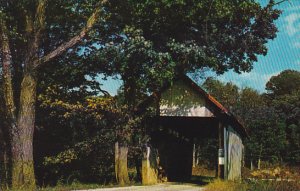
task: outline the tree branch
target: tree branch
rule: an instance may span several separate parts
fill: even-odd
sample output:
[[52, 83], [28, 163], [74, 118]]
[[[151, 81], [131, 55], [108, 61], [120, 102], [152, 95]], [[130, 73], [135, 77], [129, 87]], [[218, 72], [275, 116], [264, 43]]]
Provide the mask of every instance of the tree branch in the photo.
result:
[[104, 90], [100, 88], [99, 87], [99, 91], [106, 97], [110, 97], [111, 96], [108, 91]]
[[11, 69], [12, 65], [12, 59], [11, 52], [9, 44], [9, 36], [8, 38], [6, 23], [3, 17], [3, 15], [0, 15], [0, 46], [2, 59], [3, 85], [4, 97], [7, 115], [13, 128], [16, 127], [16, 107], [15, 105], [13, 92], [12, 77]]
[[[42, 64], [47, 62], [62, 54], [68, 49], [72, 47], [81, 41], [91, 29], [93, 27], [97, 20], [97, 18], [99, 15], [101, 11], [101, 9], [102, 8], [98, 7], [96, 9], [87, 21], [86, 26], [82, 29], [80, 33], [72, 38], [68, 41], [64, 43], [59, 46], [54, 50], [49, 53], [43, 57], [39, 59], [34, 62], [34, 67], [37, 68], [42, 65]], [[104, 4], [109, 0], [102, 0], [100, 4]]]
[[274, 5], [278, 5], [284, 2], [289, 1], [287, 2], [291, 3], [290, 0], [281, 0], [277, 2], [273, 0], [269, 0], [271, 1], [269, 3], [271, 7], [276, 6]]
[[39, 0], [38, 3], [34, 20], [33, 22], [28, 15], [26, 22], [26, 28], [30, 29], [32, 29], [28, 31], [29, 35], [28, 54], [28, 55], [25, 60], [25, 64], [27, 70], [30, 65], [30, 67], [34, 66], [34, 60], [38, 59], [38, 54], [40, 43], [41, 38], [41, 34], [45, 27], [45, 12], [47, 0]]

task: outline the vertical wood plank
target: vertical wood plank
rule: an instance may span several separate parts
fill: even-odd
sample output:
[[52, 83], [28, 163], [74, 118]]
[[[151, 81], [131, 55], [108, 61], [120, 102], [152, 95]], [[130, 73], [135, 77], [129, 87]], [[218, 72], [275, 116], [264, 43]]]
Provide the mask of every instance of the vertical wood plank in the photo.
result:
[[218, 178], [224, 179], [224, 127], [222, 123], [220, 121], [218, 129], [219, 141], [218, 160]]

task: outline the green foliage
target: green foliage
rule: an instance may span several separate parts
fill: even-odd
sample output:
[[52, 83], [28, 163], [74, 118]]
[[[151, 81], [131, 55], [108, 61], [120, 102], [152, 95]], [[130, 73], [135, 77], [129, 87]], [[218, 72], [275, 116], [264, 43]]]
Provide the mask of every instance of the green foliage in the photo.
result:
[[274, 106], [279, 114], [284, 120], [286, 127], [287, 139], [286, 137], [287, 147], [287, 152], [286, 154], [290, 161], [294, 163], [300, 163], [300, 144], [299, 146], [300, 140], [300, 72], [292, 70], [285, 70], [278, 75], [272, 77], [266, 85], [268, 92], [266, 96], [269, 100], [270, 104]]
[[208, 92], [218, 100], [220, 100], [225, 107], [235, 110], [232, 108], [236, 106], [239, 99], [239, 88], [235, 85], [231, 83], [227, 83], [225, 84], [219, 81], [212, 78], [208, 78], [204, 83], [203, 86]]
[[[280, 14], [279, 10], [273, 8], [271, 2], [266, 7], [262, 7], [254, 1], [228, 0], [209, 1], [161, 0], [160, 1], [112, 0], [101, 8], [102, 12], [95, 26], [77, 47], [72, 47], [65, 53], [38, 70], [37, 77], [39, 82], [38, 87], [37, 132], [35, 138], [35, 157], [37, 162], [39, 182], [42, 183], [60, 176], [64, 179], [74, 172], [81, 172], [80, 179], [90, 174], [102, 181], [103, 175], [108, 175], [111, 169], [112, 156], [111, 143], [117, 139], [127, 143], [132, 147], [138, 147], [148, 139], [142, 127], [147, 114], [138, 116], [136, 109], [139, 104], [151, 94], [157, 92], [166, 84], [170, 83], [176, 75], [203, 69], [205, 67], [211, 68], [219, 73], [232, 69], [238, 72], [251, 70], [253, 62], [257, 61], [257, 55], [265, 55], [267, 51], [266, 44], [268, 40], [275, 38], [277, 30], [274, 22]], [[86, 19], [93, 11], [98, 2], [94, 0], [70, 1], [53, 0], [46, 5], [45, 23], [36, 30], [41, 30], [40, 42], [36, 55], [41, 57], [76, 35], [86, 23]], [[13, 61], [12, 65], [14, 92], [16, 104], [20, 98], [20, 86], [24, 70], [24, 58], [27, 58], [33, 37], [32, 30], [37, 23], [30, 23], [36, 12], [35, 8], [38, 1], [27, 1], [0, 1], [1, 17], [5, 19], [8, 29]], [[107, 92], [101, 89], [101, 85], [97, 78], [97, 74], [102, 74], [106, 77], [112, 75], [118, 75], [124, 83], [117, 100], [109, 98]], [[229, 100], [229, 95], [238, 93], [235, 86], [229, 84], [226, 88], [231, 90], [222, 96], [228, 100], [228, 105], [236, 103], [234, 99]], [[84, 162], [87, 157], [93, 165], [89, 168], [83, 165], [79, 171], [78, 166]], [[100, 94], [107, 96], [99, 98], [90, 98]], [[91, 150], [96, 150], [99, 154], [92, 155]], [[82, 173], [83, 166], [87, 168], [87, 173]], [[101, 153], [108, 157], [106, 161]], [[44, 157], [48, 157], [45, 163]]]
[[218, 142], [217, 138], [213, 138], [209, 137], [210, 138], [202, 138], [196, 142], [196, 143], [199, 148], [197, 148], [198, 150], [197, 156], [200, 164], [206, 168], [210, 170], [215, 170], [217, 162], [218, 156], [217, 157], [218, 151]]
[[[267, 92], [268, 90], [268, 95], [272, 96], [273, 97], [284, 95], [292, 94], [294, 92], [300, 91], [300, 73], [299, 71], [291, 70], [286, 70], [282, 72], [279, 75], [271, 77], [271, 79], [267, 82], [266, 87]], [[291, 83], [286, 83], [288, 82], [293, 82]]]
[[55, 93], [57, 89], [49, 88], [47, 91], [39, 96], [39, 111], [38, 115], [39, 119], [38, 123], [39, 127], [36, 132], [36, 139], [39, 143], [35, 149], [36, 153], [37, 173], [39, 183], [47, 184], [55, 184], [59, 181], [66, 183], [76, 180], [86, 182], [95, 182], [102, 183], [114, 181], [114, 143], [118, 141], [129, 146], [129, 161], [131, 165], [135, 159], [141, 153], [141, 145], [146, 137], [143, 125], [145, 117], [133, 115], [129, 110], [127, 106], [120, 102], [118, 97], [87, 97], [81, 102], [78, 101], [74, 103], [68, 102], [72, 100], [60, 100], [56, 98], [61, 96]]
[[167, 1], [163, 0], [157, 1], [147, 1], [143, 2], [134, 0], [122, 1], [114, 0], [112, 3], [113, 10], [117, 12], [120, 16], [123, 24], [131, 26], [142, 31], [145, 39], [153, 42], [154, 47], [160, 51], [166, 51], [172, 54], [172, 58], [179, 66], [176, 72], [180, 73], [205, 67], [209, 67], [220, 73], [232, 68], [237, 72], [251, 70], [253, 62], [257, 61], [257, 55], [264, 55], [268, 52], [265, 45], [268, 40], [275, 38], [277, 30], [274, 21], [280, 16], [280, 11], [272, 7], [272, 3], [268, 4], [267, 7], [261, 7], [260, 4], [250, 0], [244, 1], [221, 0], [213, 1], [206, 0], [198, 1], [193, 0], [189, 1]]
[[165, 84], [173, 79], [175, 63], [173, 62], [169, 53], [156, 51], [153, 46], [153, 42], [145, 39], [141, 31], [128, 27], [124, 29], [124, 34], [119, 38], [117, 38], [109, 44], [107, 44], [98, 51], [95, 55], [91, 55], [91, 61], [99, 61], [99, 65], [110, 65], [114, 73], [119, 75], [124, 84], [122, 90], [125, 100], [122, 100], [131, 107], [135, 107], [151, 93], [159, 91]]
[[40, 110], [39, 115], [41, 115], [38, 128], [36, 134], [36, 139], [39, 140], [39, 144], [35, 149], [38, 154], [36, 157], [38, 181], [47, 184], [54, 184], [58, 181], [70, 183], [75, 180], [101, 182], [110, 182], [114, 179], [113, 152], [113, 146], [116, 139], [116, 132], [124, 129], [118, 129], [119, 125], [119, 119], [123, 108], [118, 108], [114, 99], [110, 97], [86, 98], [84, 102], [70, 103], [55, 99], [51, 100], [51, 95], [39, 96], [40, 104]]
[[209, 78], [203, 84], [204, 88], [211, 94], [216, 97], [219, 101], [239, 118], [245, 126], [250, 137], [246, 141], [246, 159], [251, 160], [256, 160], [260, 158], [267, 161], [274, 162], [281, 161], [283, 157], [286, 162], [290, 160], [286, 157], [287, 141], [286, 136], [287, 134], [285, 120], [275, 107], [266, 100], [264, 96], [259, 94], [258, 92], [250, 88], [239, 89], [236, 85], [229, 83], [225, 84], [217, 80]]
[[271, 107], [259, 107], [251, 111], [247, 112], [247, 116], [248, 120], [247, 127], [249, 135], [249, 139], [247, 139], [246, 144], [246, 151], [247, 157], [254, 159], [260, 158], [267, 161], [273, 162], [277, 162], [281, 160], [284, 155], [286, 147], [285, 142], [286, 144], [286, 134], [284, 121], [277, 115], [275, 110]]

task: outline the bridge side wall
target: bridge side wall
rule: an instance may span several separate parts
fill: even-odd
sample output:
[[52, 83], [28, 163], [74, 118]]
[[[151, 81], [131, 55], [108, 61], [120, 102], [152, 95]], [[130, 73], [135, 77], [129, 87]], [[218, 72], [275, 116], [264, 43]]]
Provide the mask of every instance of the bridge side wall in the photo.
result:
[[241, 136], [231, 127], [230, 126], [226, 128], [225, 129], [224, 133], [225, 157], [225, 179], [232, 180], [242, 179], [241, 178], [241, 174], [243, 155], [244, 147]]

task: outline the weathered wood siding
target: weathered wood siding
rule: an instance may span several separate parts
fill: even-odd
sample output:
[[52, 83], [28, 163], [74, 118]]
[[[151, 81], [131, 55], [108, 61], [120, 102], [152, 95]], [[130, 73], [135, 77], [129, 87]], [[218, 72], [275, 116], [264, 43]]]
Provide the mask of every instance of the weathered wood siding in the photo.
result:
[[242, 140], [240, 136], [233, 128], [229, 126], [230, 127], [225, 128], [224, 132], [225, 140], [224, 138], [225, 154], [225, 179], [232, 180], [241, 179], [241, 171], [243, 156], [243, 152], [244, 146], [242, 142]]
[[207, 103], [204, 98], [201, 97], [197, 92], [184, 82], [182, 81], [176, 81], [170, 88], [163, 92], [161, 96], [160, 107], [160, 115], [163, 116], [174, 116], [197, 117], [210, 117], [214, 116], [212, 112], [208, 109], [207, 104]]

